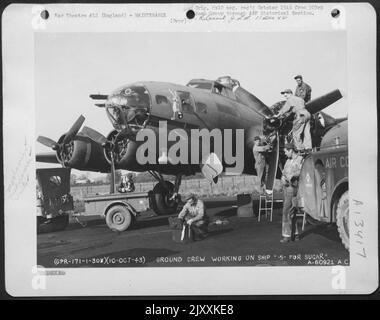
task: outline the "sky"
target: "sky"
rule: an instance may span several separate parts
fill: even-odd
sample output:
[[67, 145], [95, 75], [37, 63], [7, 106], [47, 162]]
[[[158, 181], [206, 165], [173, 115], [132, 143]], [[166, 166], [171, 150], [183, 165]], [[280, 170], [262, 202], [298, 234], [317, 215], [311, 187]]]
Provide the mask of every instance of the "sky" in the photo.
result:
[[[82, 113], [86, 118], [84, 125], [92, 127], [105, 135], [111, 131], [112, 127], [103, 109], [97, 108], [88, 95], [94, 93], [108, 94], [120, 86], [137, 81], [160, 81], [176, 83], [185, 85], [189, 80], [196, 78], [215, 79], [221, 76], [228, 75], [240, 81], [241, 86], [252, 93], [269, 106], [283, 99], [279, 91], [288, 88], [294, 90], [296, 85], [294, 75], [303, 74], [304, 81], [312, 87], [312, 99], [338, 88], [346, 95], [346, 37], [344, 32], [299, 32], [295, 33], [277, 32], [247, 32], [243, 33], [229, 32], [186, 32], [178, 33], [160, 32], [144, 33], [37, 33], [35, 39], [35, 91], [36, 113], [36, 136], [44, 135], [56, 140], [67, 130]], [[334, 117], [347, 116], [347, 106], [344, 98], [324, 110]], [[38, 142], [36, 152], [50, 151]]]

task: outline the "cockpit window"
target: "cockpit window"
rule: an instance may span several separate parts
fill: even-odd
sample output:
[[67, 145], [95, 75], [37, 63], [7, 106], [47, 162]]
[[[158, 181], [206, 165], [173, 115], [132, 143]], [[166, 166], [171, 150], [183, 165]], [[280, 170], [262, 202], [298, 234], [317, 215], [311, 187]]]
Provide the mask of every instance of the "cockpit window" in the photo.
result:
[[191, 82], [193, 81], [189, 82], [187, 86], [192, 87], [190, 88], [195, 88], [204, 90], [211, 91], [212, 87], [212, 82]]
[[213, 92], [217, 94], [219, 94], [223, 96], [231, 99], [236, 100], [236, 99], [235, 95], [231, 89], [226, 87], [222, 85], [217, 82], [216, 81], [213, 88]]
[[168, 104], [169, 102], [166, 96], [160, 95], [156, 95], [155, 100], [156, 98], [156, 103], [159, 104]]

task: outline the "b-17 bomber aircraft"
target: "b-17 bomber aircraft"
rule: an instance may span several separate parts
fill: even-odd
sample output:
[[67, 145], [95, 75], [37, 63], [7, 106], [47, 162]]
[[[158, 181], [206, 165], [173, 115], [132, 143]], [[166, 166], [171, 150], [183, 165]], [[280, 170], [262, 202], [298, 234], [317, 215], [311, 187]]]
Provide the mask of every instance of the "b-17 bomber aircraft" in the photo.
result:
[[[265, 187], [272, 191], [275, 179], [280, 173], [278, 166], [282, 159], [280, 151], [291, 129], [290, 119], [273, 118], [276, 108], [270, 108], [252, 94], [240, 86], [239, 82], [227, 76], [215, 80], [193, 79], [186, 86], [162, 82], [138, 82], [121, 87], [109, 95], [97, 94], [90, 94], [97, 107], [104, 109], [114, 129], [106, 136], [89, 127], [85, 127], [80, 131], [85, 119], [82, 114], [68, 131], [56, 141], [40, 135], [37, 140], [46, 146], [53, 149], [54, 153], [37, 154], [36, 160], [42, 162], [59, 163], [63, 166], [86, 171], [111, 172], [113, 177], [115, 169], [121, 169], [139, 172], [149, 171], [158, 181], [153, 190], [153, 209], [158, 214], [169, 214], [175, 212], [178, 204], [178, 192], [182, 177], [202, 172], [208, 180], [215, 182], [222, 171], [235, 168], [239, 159], [243, 166], [235, 173], [256, 174], [252, 149], [254, 137], [263, 133], [270, 139], [269, 168]], [[320, 111], [343, 97], [338, 89], [306, 103], [306, 109], [313, 115], [314, 129], [317, 134], [313, 147], [317, 147], [325, 133], [332, 127], [342, 120], [331, 117]], [[202, 148], [202, 143], [207, 138], [201, 134], [207, 132], [215, 133], [220, 131], [221, 139], [217, 145], [217, 136], [208, 137], [210, 144], [209, 150]], [[175, 184], [164, 180], [162, 174], [175, 176]], [[157, 141], [143, 149], [153, 132]], [[244, 157], [238, 152], [241, 137]], [[163, 133], [165, 142], [163, 148], [160, 140]], [[138, 160], [139, 156], [145, 157], [145, 164]], [[187, 147], [178, 148], [179, 141]], [[111, 183], [111, 192], [114, 192], [114, 183]], [[194, 131], [199, 133], [194, 138]], [[153, 149], [153, 156], [148, 156]], [[175, 148], [171, 154], [170, 148]]]

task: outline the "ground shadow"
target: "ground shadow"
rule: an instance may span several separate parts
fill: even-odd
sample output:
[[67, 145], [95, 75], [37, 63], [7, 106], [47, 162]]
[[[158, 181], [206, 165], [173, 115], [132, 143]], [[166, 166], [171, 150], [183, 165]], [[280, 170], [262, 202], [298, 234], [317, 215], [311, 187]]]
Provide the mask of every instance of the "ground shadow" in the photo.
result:
[[79, 218], [80, 223], [74, 220], [72, 221], [70, 221], [70, 223], [66, 229], [64, 230], [73, 230], [80, 229], [88, 227], [92, 227], [100, 225], [105, 225], [105, 219], [99, 218], [97, 218], [89, 220]]
[[230, 208], [225, 210], [224, 210], [215, 214], [214, 217], [225, 217], [223, 218], [235, 216], [237, 215], [237, 209], [235, 208]]
[[[144, 219], [137, 219], [131, 228], [131, 230], [137, 230], [152, 227], [164, 226], [165, 225], [169, 226], [168, 218], [171, 216], [159, 216], [157, 217], [151, 217]], [[175, 216], [177, 215], [172, 215]]]
[[312, 234], [317, 234], [337, 243], [341, 243], [341, 241], [336, 225], [328, 224], [321, 225], [317, 226], [308, 224], [306, 227], [307, 228], [302, 234], [301, 238], [304, 238]]
[[213, 229], [209, 230], [207, 234], [207, 238], [209, 238], [213, 237], [227, 233], [228, 233], [234, 230], [233, 228], [228, 228], [226, 229]]

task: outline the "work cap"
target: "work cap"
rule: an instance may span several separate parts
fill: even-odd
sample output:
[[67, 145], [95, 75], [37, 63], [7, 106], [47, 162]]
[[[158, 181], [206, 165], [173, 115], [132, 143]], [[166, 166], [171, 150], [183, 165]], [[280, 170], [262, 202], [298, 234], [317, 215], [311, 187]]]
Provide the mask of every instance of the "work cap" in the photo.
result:
[[301, 75], [297, 75], [293, 78], [296, 79], [301, 79], [302, 81], [302, 76]]
[[293, 93], [291, 89], [286, 89], [282, 91], [281, 90], [281, 94], [289, 93], [292, 94]]

